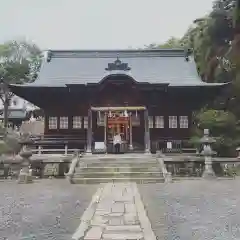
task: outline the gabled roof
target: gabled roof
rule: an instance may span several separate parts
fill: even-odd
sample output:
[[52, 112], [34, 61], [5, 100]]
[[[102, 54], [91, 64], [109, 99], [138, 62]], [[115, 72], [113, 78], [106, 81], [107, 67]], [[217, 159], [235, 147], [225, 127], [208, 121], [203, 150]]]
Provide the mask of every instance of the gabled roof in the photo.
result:
[[[209, 84], [203, 82], [198, 75], [195, 63], [192, 57], [189, 57], [189, 61], [186, 61], [186, 52], [182, 49], [159, 49], [155, 50], [93, 50], [61, 51], [48, 51], [47, 61], [46, 58], [43, 63], [37, 80], [33, 83], [24, 85], [35, 86], [58, 87], [74, 84], [81, 84], [98, 83], [107, 76], [113, 74], [124, 74], [141, 83], [146, 82], [157, 84], [155, 83], [167, 83], [171, 86], [204, 86]], [[112, 68], [116, 60], [125, 65], [125, 69]], [[219, 85], [217, 84], [210, 84], [211, 85]]]
[[[9, 112], [8, 118], [11, 119], [25, 119], [27, 115], [27, 113], [25, 109], [10, 109]], [[0, 118], [1, 120], [5, 118], [4, 117], [3, 109], [0, 113]]]

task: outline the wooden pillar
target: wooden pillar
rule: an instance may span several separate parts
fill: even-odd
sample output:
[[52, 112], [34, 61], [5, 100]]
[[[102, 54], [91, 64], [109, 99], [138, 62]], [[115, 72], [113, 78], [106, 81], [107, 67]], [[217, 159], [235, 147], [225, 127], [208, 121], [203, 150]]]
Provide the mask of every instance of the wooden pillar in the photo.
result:
[[86, 153], [91, 154], [92, 154], [92, 111], [90, 108], [88, 111], [88, 122], [87, 137], [87, 148]]
[[144, 116], [145, 132], [144, 138], [145, 142], [145, 153], [150, 153], [150, 137], [149, 126], [148, 111], [146, 108], [144, 111]]
[[104, 112], [104, 140], [105, 150], [107, 154], [107, 148], [108, 150], [107, 145], [107, 126], [108, 128], [107, 117], [108, 117], [107, 112]]
[[133, 150], [132, 134], [132, 113], [130, 113], [129, 116], [130, 116], [129, 119], [129, 149], [132, 150]]

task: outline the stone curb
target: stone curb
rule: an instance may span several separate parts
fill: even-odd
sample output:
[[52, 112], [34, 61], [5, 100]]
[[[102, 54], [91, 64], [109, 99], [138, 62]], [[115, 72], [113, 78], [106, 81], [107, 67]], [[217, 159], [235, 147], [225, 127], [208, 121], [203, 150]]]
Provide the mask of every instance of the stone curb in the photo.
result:
[[83, 238], [91, 223], [91, 220], [95, 212], [96, 208], [101, 196], [103, 189], [103, 187], [100, 187], [97, 191], [93, 196], [91, 201], [88, 207], [85, 211], [81, 218], [81, 221], [79, 226], [75, 232], [72, 237], [72, 239], [77, 240], [79, 240]]
[[156, 237], [153, 231], [152, 230], [151, 224], [146, 214], [146, 212], [138, 190], [137, 185], [136, 183], [132, 183], [132, 189], [134, 193], [135, 199], [135, 204], [137, 211], [140, 224], [143, 232], [144, 238], [144, 240], [156, 240]]

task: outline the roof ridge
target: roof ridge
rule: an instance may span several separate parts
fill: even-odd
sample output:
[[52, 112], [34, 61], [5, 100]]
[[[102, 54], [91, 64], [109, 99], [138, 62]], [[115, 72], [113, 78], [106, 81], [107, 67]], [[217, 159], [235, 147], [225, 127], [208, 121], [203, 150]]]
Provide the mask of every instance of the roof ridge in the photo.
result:
[[186, 50], [184, 49], [134, 49], [136, 50], [130, 49], [122, 49], [120, 50], [51, 50], [47, 51], [47, 54], [48, 58], [102, 58], [113, 58], [120, 57], [118, 58], [147, 57], [185, 57], [186, 55]]
[[45, 51], [58, 52], [174, 52], [172, 51], [184, 52], [185, 50], [185, 48], [157, 48], [155, 49], [48, 49]]

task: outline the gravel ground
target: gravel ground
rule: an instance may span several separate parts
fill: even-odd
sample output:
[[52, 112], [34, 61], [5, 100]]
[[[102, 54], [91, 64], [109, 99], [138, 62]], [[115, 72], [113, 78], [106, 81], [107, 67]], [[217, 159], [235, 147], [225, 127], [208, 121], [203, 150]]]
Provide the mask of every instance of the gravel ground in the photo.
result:
[[11, 240], [28, 240], [32, 239], [39, 240], [65, 240], [70, 239], [80, 223], [80, 219], [84, 211], [88, 206], [94, 193], [95, 193], [98, 186], [94, 185], [72, 185], [65, 180], [39, 180], [41, 181], [36, 181], [32, 184], [27, 184], [20, 185], [15, 182], [0, 182], [0, 239]]
[[[182, 239], [185, 240], [204, 239], [229, 240], [240, 239], [240, 180], [233, 180], [211, 181], [197, 180], [195, 181], [183, 181], [170, 184], [154, 184], [138, 185], [139, 191], [141, 195], [154, 231], [159, 240], [165, 239], [170, 240]], [[0, 182], [0, 239], [11, 240], [65, 240], [70, 239], [80, 223], [80, 219], [84, 211], [88, 206], [99, 185], [71, 185], [65, 180], [40, 180], [28, 185], [20, 185], [15, 182], [11, 181]]]
[[178, 239], [187, 240], [204, 239], [229, 240], [240, 239], [240, 192], [239, 188], [240, 184], [240, 180], [231, 180], [211, 181], [198, 180], [194, 181], [186, 181], [178, 182], [166, 185], [162, 184], [158, 184], [138, 185], [139, 191], [141, 195], [154, 231], [159, 240], [161, 239], [174, 240]]

